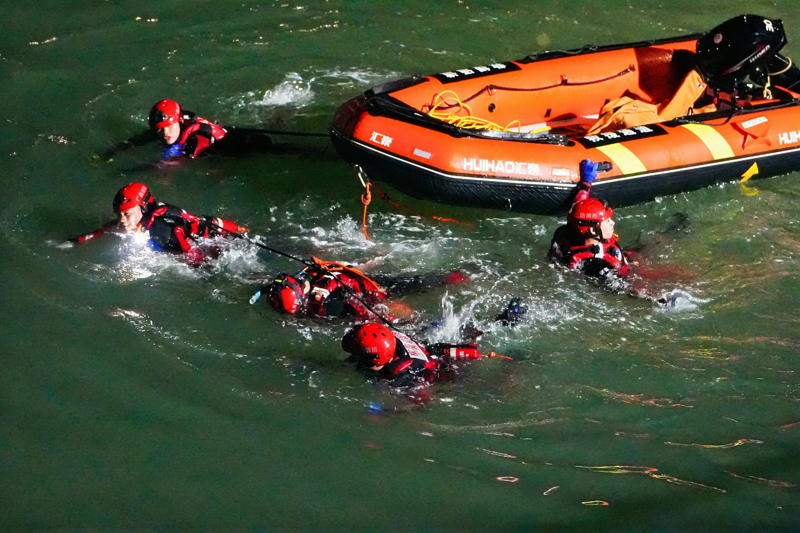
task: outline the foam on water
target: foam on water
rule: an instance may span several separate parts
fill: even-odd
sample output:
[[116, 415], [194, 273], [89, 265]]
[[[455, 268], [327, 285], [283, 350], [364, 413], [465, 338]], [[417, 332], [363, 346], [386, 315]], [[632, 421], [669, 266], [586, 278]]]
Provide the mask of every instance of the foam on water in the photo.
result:
[[237, 108], [280, 107], [287, 107], [297, 109], [305, 108], [314, 105], [317, 91], [324, 92], [328, 96], [331, 87], [337, 87], [340, 92], [357, 92], [388, 80], [394, 79], [399, 75], [395, 72], [379, 72], [368, 70], [351, 70], [333, 69], [316, 72], [288, 72], [284, 74], [284, 79], [272, 87], [260, 93], [252, 91], [234, 99]]
[[303, 107], [313, 103], [314, 97], [314, 92], [312, 89], [312, 83], [316, 80], [313, 77], [305, 81], [300, 74], [292, 72], [286, 74], [286, 79], [273, 88], [265, 91], [261, 99], [251, 103], [252, 105], [267, 106], [285, 106], [290, 105], [296, 107]]

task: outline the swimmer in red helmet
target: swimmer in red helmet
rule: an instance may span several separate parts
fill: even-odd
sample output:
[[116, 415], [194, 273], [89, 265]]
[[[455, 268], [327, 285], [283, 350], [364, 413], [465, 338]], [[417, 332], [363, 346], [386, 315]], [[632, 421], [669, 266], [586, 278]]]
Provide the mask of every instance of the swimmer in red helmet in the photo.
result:
[[175, 100], [165, 99], [153, 105], [149, 114], [149, 130], [126, 141], [104, 153], [105, 157], [110, 158], [119, 152], [132, 147], [146, 144], [156, 139], [163, 141], [168, 147], [162, 156], [166, 162], [175, 162], [185, 158], [192, 159], [213, 151], [225, 155], [239, 155], [258, 149], [267, 150], [271, 145], [271, 141], [264, 131], [259, 130], [230, 127], [224, 127], [184, 109]]
[[195, 158], [201, 155], [225, 138], [227, 134], [226, 129], [219, 125], [188, 111], [184, 112], [179, 104], [173, 100], [166, 99], [158, 102], [151, 108], [149, 119], [150, 129], [169, 147], [163, 157], [173, 159], [182, 157]]
[[603, 287], [614, 292], [649, 299], [662, 304], [674, 305], [674, 297], [657, 299], [649, 295], [642, 289], [635, 287], [628, 277], [631, 263], [628, 255], [619, 245], [617, 236], [614, 231], [613, 211], [604, 200], [589, 197], [590, 190], [597, 176], [598, 164], [584, 159], [580, 164], [580, 180], [577, 187], [577, 193], [567, 216], [567, 223], [559, 227], [554, 234], [548, 254], [551, 260], [573, 270], [578, 271], [597, 281]]
[[606, 287], [617, 292], [626, 292], [629, 288], [623, 279], [628, 272], [628, 259], [619, 246], [614, 229], [613, 210], [602, 200], [588, 197], [591, 187], [597, 176], [597, 164], [589, 160], [583, 160], [580, 165], [580, 180], [577, 193], [567, 216], [567, 224], [558, 228], [554, 234], [548, 256], [553, 261], [597, 279]]
[[293, 275], [281, 273], [266, 287], [268, 302], [273, 308], [293, 316], [308, 316], [326, 318], [347, 316], [362, 320], [377, 318], [373, 310], [379, 306], [385, 312], [383, 317], [395, 322], [400, 318], [390, 313], [386, 305], [382, 305], [387, 296], [386, 290], [356, 268], [340, 263], [322, 261], [312, 257], [316, 267], [307, 267]]
[[469, 279], [467, 273], [452, 271], [445, 274], [402, 276], [397, 277], [379, 276], [373, 279], [354, 266], [342, 262], [326, 261], [312, 256], [310, 265], [295, 274], [280, 273], [250, 301], [254, 303], [265, 290], [270, 306], [280, 311], [295, 316], [308, 316], [321, 318], [350, 317], [360, 321], [376, 319], [376, 313], [391, 322], [406, 322], [413, 318], [413, 311], [403, 302], [387, 301], [390, 295], [406, 294], [414, 290], [422, 290], [438, 285], [451, 285], [460, 283]]
[[119, 219], [89, 234], [70, 239], [75, 244], [97, 237], [108, 232], [121, 231], [125, 233], [136, 232], [146, 233], [148, 237], [148, 245], [155, 250], [183, 255], [190, 264], [196, 265], [206, 259], [206, 253], [196, 245], [198, 240], [222, 235], [244, 234], [249, 230], [229, 220], [209, 217], [197, 217], [176, 206], [156, 201], [145, 184], [133, 182], [120, 189], [113, 198], [112, 207]]
[[493, 352], [486, 355], [479, 353], [477, 344], [451, 344], [443, 343], [427, 345], [420, 344], [404, 334], [377, 323], [367, 323], [351, 329], [342, 340], [342, 348], [351, 355], [347, 361], [357, 365], [358, 369], [368, 377], [383, 382], [392, 388], [409, 389], [419, 389], [434, 382], [453, 376], [455, 362], [465, 360], [475, 360], [480, 358], [507, 357], [498, 355]]

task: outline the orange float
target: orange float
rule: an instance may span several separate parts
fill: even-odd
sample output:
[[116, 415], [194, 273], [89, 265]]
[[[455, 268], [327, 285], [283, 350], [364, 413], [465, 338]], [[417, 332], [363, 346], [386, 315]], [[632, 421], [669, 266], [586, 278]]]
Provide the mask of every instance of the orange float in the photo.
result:
[[800, 70], [778, 52], [787, 42], [781, 21], [743, 14], [716, 27], [706, 34], [561, 52], [545, 52], [514, 61], [482, 65], [428, 76], [416, 76], [375, 87], [341, 105], [331, 124], [331, 137], [338, 152], [371, 180], [383, 182], [411, 196], [445, 203], [541, 214], [564, 212], [578, 179], [579, 162], [584, 159], [610, 163], [610, 170], [599, 175], [591, 194], [615, 205], [627, 205], [728, 181], [770, 177], [800, 169]]

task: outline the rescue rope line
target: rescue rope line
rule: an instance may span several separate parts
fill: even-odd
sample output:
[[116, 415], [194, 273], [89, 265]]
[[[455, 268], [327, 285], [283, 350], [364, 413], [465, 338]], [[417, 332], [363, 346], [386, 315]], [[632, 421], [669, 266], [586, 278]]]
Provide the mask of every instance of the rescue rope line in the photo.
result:
[[[372, 184], [369, 182], [365, 182], [365, 193], [362, 195], [361, 200], [364, 205], [364, 211], [362, 221], [362, 230], [367, 240], [371, 240], [368, 235], [367, 228], [367, 207], [371, 201], [371, 194]], [[425, 215], [419, 213], [392, 200], [386, 193], [375, 188], [375, 193], [382, 199], [394, 207], [403, 209], [421, 218], [425, 218]], [[431, 218], [438, 221], [459, 224], [461, 223], [454, 219], [435, 215], [427, 215]]]
[[371, 182], [365, 182], [365, 191], [361, 198], [361, 200], [364, 206], [362, 221], [362, 227], [363, 233], [367, 241], [371, 240], [369, 237], [367, 229], [367, 208], [371, 201], [371, 191], [370, 193], [371, 186]]
[[[425, 218], [426, 216], [407, 207], [391, 199], [388, 194], [376, 188], [376, 192], [379, 197], [394, 207], [403, 209], [411, 213], [416, 216], [423, 218]], [[447, 222], [457, 224], [461, 224], [458, 220], [451, 218], [434, 215], [427, 215], [427, 217], [437, 220], [443, 222]]]
[[[251, 244], [281, 256], [291, 259], [311, 268], [315, 268], [331, 275], [341, 288], [360, 303], [381, 321], [385, 323], [390, 328], [396, 331], [401, 332], [393, 323], [375, 311], [372, 306], [363, 300], [353, 289], [342, 282], [334, 272], [322, 265], [313, 261], [309, 261], [285, 252], [278, 250], [263, 243], [244, 234], [236, 232], [232, 232], [212, 223], [213, 225], [226, 232]], [[251, 300], [253, 304], [258, 298], [254, 296]], [[256, 294], [260, 297], [260, 291]]]
[[[361, 201], [364, 206], [362, 221], [362, 230], [367, 241], [371, 241], [368, 234], [367, 225], [367, 209], [372, 199], [372, 188], [373, 186], [365, 172], [360, 166], [356, 165], [357, 176], [365, 190], [361, 197]], [[404, 209], [421, 218], [425, 218], [425, 216], [392, 200], [386, 193], [375, 188], [375, 192], [385, 201], [394, 207]], [[448, 222], [459, 224], [461, 223], [455, 219], [433, 215], [429, 215], [429, 217], [442, 222]]]

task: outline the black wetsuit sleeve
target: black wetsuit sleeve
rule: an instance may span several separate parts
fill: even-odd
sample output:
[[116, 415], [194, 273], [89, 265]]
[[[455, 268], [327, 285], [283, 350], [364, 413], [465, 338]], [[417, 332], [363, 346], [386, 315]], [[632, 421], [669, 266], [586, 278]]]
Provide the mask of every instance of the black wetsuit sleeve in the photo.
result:
[[408, 370], [391, 377], [387, 381], [390, 386], [394, 388], [410, 389], [425, 384], [426, 382], [421, 372], [410, 370]]
[[332, 295], [325, 299], [323, 306], [324, 312], [324, 316], [331, 317], [354, 316], [355, 313], [352, 307], [346, 304], [341, 295]]
[[597, 282], [603, 288], [612, 292], [620, 294], [629, 294], [636, 295], [639, 291], [605, 260], [598, 258], [589, 258], [580, 263], [580, 271]]
[[237, 156], [245, 155], [257, 151], [266, 151], [271, 148], [272, 142], [267, 132], [262, 130], [225, 126], [226, 133], [225, 137], [218, 141], [215, 146], [215, 151], [224, 155]]
[[558, 227], [554, 234], [547, 254], [547, 258], [556, 263], [564, 264], [566, 260], [565, 251], [569, 247], [567, 227], [565, 225]]
[[180, 253], [183, 251], [175, 234], [176, 221], [173, 218], [159, 217], [154, 220], [149, 229], [150, 242], [155, 245], [157, 250], [172, 253]]

